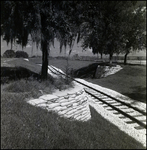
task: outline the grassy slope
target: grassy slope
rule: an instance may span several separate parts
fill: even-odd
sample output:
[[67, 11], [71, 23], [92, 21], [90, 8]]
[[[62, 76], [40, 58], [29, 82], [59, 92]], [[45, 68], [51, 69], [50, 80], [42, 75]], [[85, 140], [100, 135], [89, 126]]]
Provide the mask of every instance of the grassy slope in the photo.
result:
[[[61, 118], [56, 114], [52, 112], [48, 112], [45, 110], [30, 105], [25, 102], [25, 99], [28, 98], [38, 96], [38, 92], [33, 92], [39, 90], [42, 86], [41, 84], [39, 88], [37, 83], [34, 82], [30, 84], [37, 85], [32, 87], [27, 88], [29, 83], [27, 83], [24, 81], [14, 83], [10, 83], [10, 85], [1, 85], [1, 144], [1, 148], [8, 149], [17, 148], [42, 149], [40, 148], [49, 149], [55, 148], [72, 149], [79, 148], [88, 149], [92, 148], [95, 149], [105, 149], [103, 148], [112, 149], [143, 149], [142, 145], [132, 138], [121, 131], [115, 126], [106, 120], [101, 117], [93, 108], [90, 108], [92, 116], [92, 119], [89, 121], [84, 123], [76, 121], [71, 122], [65, 118]], [[80, 67], [86, 63], [77, 61], [72, 63], [74, 67]], [[64, 66], [63, 61], [57, 61], [53, 60], [56, 67]], [[32, 92], [29, 91], [32, 89]]]
[[1, 100], [1, 148], [4, 149], [28, 149], [26, 148], [33, 149], [77, 149], [75, 148], [82, 149], [105, 149], [103, 148], [110, 149], [143, 149], [144, 147], [139, 143], [132, 138], [121, 131], [115, 126], [101, 117], [93, 108], [91, 108], [92, 118], [90, 121], [84, 123], [76, 121], [72, 122], [64, 118], [61, 118], [56, 114], [52, 112], [49, 112], [38, 107], [38, 108], [28, 104], [24, 101], [27, 96], [25, 93], [19, 92], [21, 93], [6, 92], [2, 91]]
[[[116, 91], [121, 93], [135, 100], [140, 101], [146, 103], [146, 67], [144, 64], [143, 66], [137, 65], [125, 65], [127, 66], [121, 65], [124, 68], [115, 74], [108, 76], [109, 77], [99, 79], [95, 79], [85, 78], [85, 80], [86, 80], [104, 87], [109, 88]], [[69, 67], [73, 68], [74, 69], [78, 69], [86, 66], [92, 63], [94, 63], [94, 61], [74, 61], [70, 60], [69, 63]], [[50, 62], [50, 64], [55, 66], [63, 70], [64, 72], [66, 69], [66, 60], [58, 59], [52, 59], [48, 61]], [[36, 63], [38, 62], [41, 63], [41, 59], [40, 58], [38, 59], [35, 58], [30, 60]]]
[[[64, 72], [66, 70], [67, 62], [66, 60], [62, 59], [55, 59], [51, 58], [50, 60], [49, 58], [49, 64], [59, 68], [63, 70]], [[70, 67], [74, 69], [78, 69], [88, 65], [95, 62], [91, 61], [80, 61], [76, 60], [72, 61], [74, 60], [69, 60], [69, 67]], [[36, 63], [42, 63], [42, 62], [41, 58], [29, 58], [30, 61]]]
[[122, 65], [123, 69], [116, 73], [116, 74], [105, 77], [107, 78], [95, 79], [86, 79], [91, 82], [107, 88], [109, 88], [116, 91], [121, 93], [135, 100], [140, 101], [146, 103], [146, 67], [147, 66], [126, 65], [128, 66], [123, 66]]
[[33, 62], [29, 61], [29, 62], [24, 60], [23, 58], [12, 59], [8, 58], [7, 59], [3, 58], [1, 60], [1, 66], [3, 66], [3, 64], [2, 64], [4, 61], [5, 59], [10, 66], [11, 64], [13, 68], [13, 66], [19, 67], [23, 67], [28, 69], [34, 72], [39, 74], [41, 71], [41, 66], [38, 65]]
[[[122, 65], [123, 69], [115, 74], [107, 77], [106, 78], [96, 79], [85, 78], [85, 80], [86, 80], [104, 87], [109, 88], [116, 91], [128, 96], [133, 99], [139, 101], [146, 103], [146, 66], [134, 65], [125, 65], [127, 66]], [[35, 64], [35, 63], [40, 63], [42, 62], [41, 58], [29, 58], [30, 61], [29, 62], [25, 61], [22, 59], [13, 60], [7, 63], [12, 64], [13, 64], [16, 66], [21, 66], [31, 70], [37, 73], [38, 73], [41, 71], [41, 67], [40, 66]], [[86, 66], [92, 63], [94, 63], [94, 61], [75, 61], [69, 60], [69, 67], [74, 69], [78, 69]], [[48, 63], [62, 69], [65, 73], [67, 64], [66, 60], [60, 59], [50, 59]]]

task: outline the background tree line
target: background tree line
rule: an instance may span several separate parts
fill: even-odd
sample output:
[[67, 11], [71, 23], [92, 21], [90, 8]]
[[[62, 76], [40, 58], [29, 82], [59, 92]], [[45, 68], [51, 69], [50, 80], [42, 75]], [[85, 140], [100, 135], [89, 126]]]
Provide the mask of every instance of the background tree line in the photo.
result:
[[[60, 51], [68, 46], [70, 49], [69, 54], [71, 53], [74, 42], [78, 42], [81, 41], [83, 49], [88, 48], [86, 47], [92, 48], [92, 51], [95, 55], [96, 53], [105, 54], [109, 54], [110, 62], [114, 53], [125, 53], [124, 62], [126, 65], [127, 56], [131, 50], [140, 50], [146, 47], [146, 1], [53, 1], [49, 1], [1, 1], [1, 36], [3, 36], [3, 39], [11, 43], [15, 42], [22, 45], [22, 47], [26, 46], [28, 42], [28, 36], [31, 35], [33, 42], [36, 42], [37, 48], [40, 43], [42, 52], [42, 68], [41, 73], [42, 79], [47, 79], [48, 59], [49, 54], [51, 45], [55, 46], [54, 45], [54, 39], [56, 38], [60, 43]], [[77, 38], [77, 41], [74, 40]]]

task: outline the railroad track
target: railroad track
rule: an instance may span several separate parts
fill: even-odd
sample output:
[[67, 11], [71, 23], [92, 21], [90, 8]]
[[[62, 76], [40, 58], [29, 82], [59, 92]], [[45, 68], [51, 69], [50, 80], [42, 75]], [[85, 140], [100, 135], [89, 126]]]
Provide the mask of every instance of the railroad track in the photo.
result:
[[85, 92], [91, 96], [92, 97], [95, 104], [101, 105], [108, 111], [114, 111], [113, 113], [120, 116], [119, 118], [126, 120], [128, 120], [124, 122], [126, 122], [128, 124], [135, 124], [135, 127], [133, 127], [137, 130], [146, 129], [146, 112], [137, 107], [135, 107], [131, 105], [130, 104], [120, 100], [120, 99], [113, 97], [107, 94], [92, 87], [74, 79], [69, 76], [62, 73], [53, 67], [51, 66], [55, 71], [60, 73], [60, 74], [72, 79], [73, 80], [85, 86]]
[[127, 103], [121, 101], [111, 96], [96, 90], [96, 89], [94, 90], [90, 88], [86, 88], [85, 91], [87, 93], [94, 98], [93, 101], [97, 104], [101, 105], [106, 109], [109, 111], [111, 111], [115, 110], [113, 114], [120, 115], [122, 116], [119, 118], [124, 119], [129, 118], [129, 122], [127, 119], [126, 123], [130, 124], [134, 124], [136, 123], [139, 125], [134, 127], [135, 129], [140, 130], [145, 128], [146, 130], [146, 112], [145, 112], [141, 110], [136, 107], [134, 107]]

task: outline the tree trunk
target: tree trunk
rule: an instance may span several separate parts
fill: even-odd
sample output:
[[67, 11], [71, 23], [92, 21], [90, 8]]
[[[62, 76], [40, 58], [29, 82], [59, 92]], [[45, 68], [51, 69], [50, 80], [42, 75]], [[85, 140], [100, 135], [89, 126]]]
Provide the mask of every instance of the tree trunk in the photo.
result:
[[48, 31], [47, 30], [47, 26], [48, 26], [46, 21], [46, 17], [47, 18], [45, 13], [40, 13], [41, 17], [41, 31], [42, 35], [41, 39], [41, 43], [42, 57], [42, 64], [41, 75], [41, 79], [43, 80], [47, 80], [48, 74], [48, 37], [47, 39], [46, 35]]
[[33, 42], [32, 40], [32, 45], [31, 56], [33, 56]]
[[112, 58], [113, 54], [110, 54], [109, 57], [109, 63], [112, 64]]
[[112, 64], [112, 59], [114, 46], [113, 41], [110, 42], [112, 43], [107, 44], [107, 50], [109, 54], [109, 63]]
[[13, 47], [13, 42], [11, 38], [11, 51]]
[[47, 79], [48, 69], [48, 48], [47, 50], [48, 44], [46, 39], [41, 41], [42, 53], [42, 64], [41, 77], [42, 80], [46, 80]]
[[127, 63], [127, 56], [129, 53], [131, 48], [131, 44], [129, 40], [126, 44], [126, 53], [124, 57], [124, 65], [128, 64]]
[[127, 52], [124, 57], [124, 65], [128, 64], [127, 63], [127, 55], [130, 53]]
[[101, 54], [101, 60], [102, 58], [102, 52]]

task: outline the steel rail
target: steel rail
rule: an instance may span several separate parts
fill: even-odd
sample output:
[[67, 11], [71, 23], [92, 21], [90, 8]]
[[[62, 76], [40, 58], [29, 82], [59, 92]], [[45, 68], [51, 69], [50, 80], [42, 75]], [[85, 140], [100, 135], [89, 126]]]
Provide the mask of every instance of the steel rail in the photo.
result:
[[144, 128], [146, 128], [146, 124], [143, 123], [130, 115], [121, 110], [114, 106], [105, 101], [91, 93], [87, 91], [85, 92], [87, 93], [95, 98], [99, 100], [105, 104], [109, 106], [120, 113], [127, 117], [133, 121], [137, 123]]
[[[122, 104], [127, 106], [135, 110], [144, 115], [146, 115], [146, 112], [143, 111], [139, 109], [138, 108], [131, 105], [127, 103], [121, 101], [116, 98], [113, 97], [105, 93], [103, 93], [103, 92], [93, 88], [93, 87], [87, 85], [79, 81], [78, 81], [71, 77], [62, 73], [53, 67], [51, 66], [54, 70], [67, 77], [85, 86], [89, 88], [102, 94], [116, 101], [121, 103]], [[87, 91], [86, 89], [85, 91]]]

